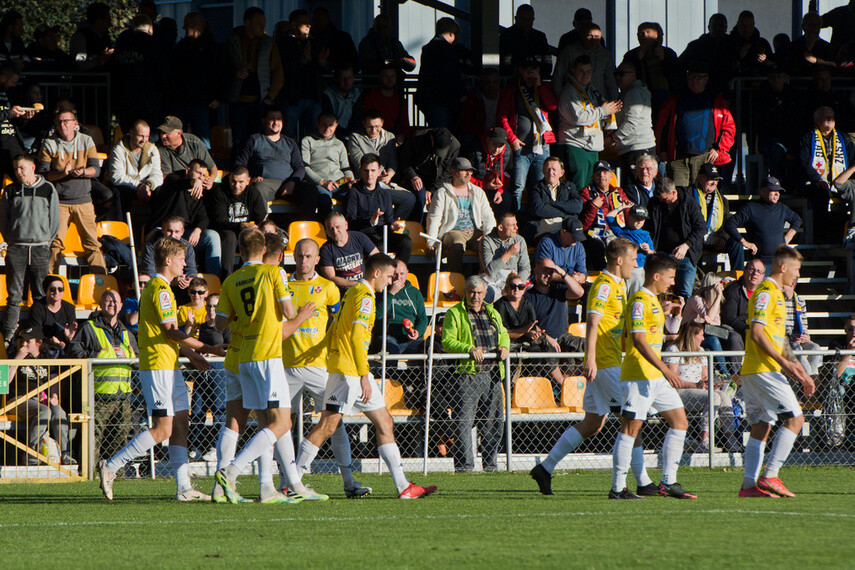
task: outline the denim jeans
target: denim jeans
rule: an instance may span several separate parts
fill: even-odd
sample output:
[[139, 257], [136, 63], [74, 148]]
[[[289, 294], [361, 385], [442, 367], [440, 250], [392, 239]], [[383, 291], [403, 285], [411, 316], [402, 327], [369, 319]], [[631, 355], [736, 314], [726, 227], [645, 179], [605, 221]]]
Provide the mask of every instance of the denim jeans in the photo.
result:
[[[721, 352], [723, 349], [720, 339], [718, 337], [710, 335], [705, 335], [704, 340], [701, 344], [702, 347], [711, 352]], [[729, 376], [726, 362], [724, 356], [714, 356], [714, 364], [717, 371], [725, 376]]]
[[305, 133], [309, 133], [315, 128], [318, 117], [321, 112], [321, 106], [319, 102], [308, 99], [301, 99], [294, 105], [286, 105], [283, 113], [285, 118], [284, 131], [287, 136], [299, 141], [297, 137], [298, 127]]
[[49, 245], [25, 245], [13, 243], [9, 245], [5, 259], [7, 278], [7, 284], [8, 298], [6, 311], [0, 332], [7, 341], [17, 328], [24, 291], [24, 281], [26, 276], [35, 301], [42, 299], [45, 295], [42, 285], [43, 280], [47, 276], [50, 258]]
[[520, 150], [514, 151], [514, 161], [513, 184], [514, 204], [510, 205], [510, 209], [516, 212], [521, 209], [521, 201], [524, 190], [528, 182], [534, 183], [543, 179], [543, 165], [547, 156], [546, 151], [540, 154], [534, 154], [531, 148], [524, 146]]
[[691, 296], [693, 291], [697, 268], [688, 257], [678, 260], [678, 265], [676, 273], [675, 286], [675, 294], [687, 299]]
[[173, 109], [173, 114], [182, 120], [186, 131], [189, 125], [191, 133], [200, 138], [206, 147], [210, 150], [210, 121], [209, 108], [206, 106], [175, 106]]
[[[213, 230], [207, 229], [202, 231], [198, 242], [195, 247], [196, 257], [204, 259], [205, 272], [220, 277], [222, 264], [221, 263], [221, 253], [222, 251], [220, 234]], [[184, 239], [188, 239], [192, 229], [188, 229], [184, 235]]]

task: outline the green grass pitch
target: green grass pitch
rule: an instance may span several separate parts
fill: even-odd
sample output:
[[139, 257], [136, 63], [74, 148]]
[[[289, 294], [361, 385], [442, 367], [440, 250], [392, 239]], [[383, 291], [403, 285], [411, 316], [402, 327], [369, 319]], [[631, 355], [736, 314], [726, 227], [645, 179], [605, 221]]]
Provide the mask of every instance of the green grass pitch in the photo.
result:
[[[852, 567], [855, 554], [855, 470], [849, 468], [793, 468], [782, 469], [781, 478], [798, 496], [794, 499], [737, 499], [742, 471], [680, 469], [680, 483], [701, 497], [690, 502], [658, 497], [642, 501], [607, 501], [610, 474], [603, 472], [557, 472], [553, 480], [554, 497], [543, 497], [526, 473], [411, 475], [412, 481], [439, 485], [439, 491], [429, 498], [413, 501], [396, 500], [390, 476], [360, 474], [359, 479], [376, 490], [372, 496], [359, 500], [344, 500], [340, 478], [330, 475], [308, 476], [305, 481], [332, 497], [328, 502], [290, 505], [177, 504], [172, 480], [117, 480], [113, 503], [102, 498], [96, 482], [57, 484], [10, 484], [0, 486], [0, 550], [4, 568], [145, 567], [290, 567], [313, 568], [370, 567], [583, 567], [587, 568], [672, 567]], [[257, 480], [245, 476], [238, 489], [250, 498], [257, 494]], [[196, 487], [209, 492], [211, 479], [195, 480]]]

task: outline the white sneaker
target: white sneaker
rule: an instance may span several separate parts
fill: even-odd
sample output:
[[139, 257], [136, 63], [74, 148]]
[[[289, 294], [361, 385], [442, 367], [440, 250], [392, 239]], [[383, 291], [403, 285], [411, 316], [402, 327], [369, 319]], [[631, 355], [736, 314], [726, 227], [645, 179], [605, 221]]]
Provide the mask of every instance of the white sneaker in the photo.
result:
[[211, 496], [203, 493], [192, 487], [188, 489], [177, 493], [176, 499], [181, 502], [201, 501], [210, 502], [211, 500]]
[[217, 460], [217, 451], [215, 447], [213, 447], [201, 456], [201, 460], [208, 462], [213, 462]]
[[116, 478], [116, 473], [107, 468], [107, 460], [102, 459], [98, 465], [100, 483], [100, 487], [105, 497], [109, 500], [113, 500], [113, 483]]

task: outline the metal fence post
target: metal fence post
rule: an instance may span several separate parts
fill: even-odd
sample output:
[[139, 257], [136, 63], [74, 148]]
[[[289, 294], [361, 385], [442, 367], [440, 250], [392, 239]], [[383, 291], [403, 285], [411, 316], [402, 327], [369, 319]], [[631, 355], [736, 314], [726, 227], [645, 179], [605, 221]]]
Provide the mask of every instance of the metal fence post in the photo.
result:
[[[432, 309], [430, 325], [431, 331], [429, 339], [427, 375], [427, 385], [425, 419], [424, 459], [423, 472], [427, 476], [427, 468], [429, 448], [429, 434], [432, 388], [435, 338], [436, 334], [436, 321], [439, 293], [439, 288], [434, 286], [434, 293], [432, 301]], [[436, 248], [436, 274], [439, 274], [442, 255], [442, 241], [432, 237], [424, 233], [419, 234], [429, 242], [435, 244]]]
[[709, 424], [708, 435], [708, 442], [709, 450], [708, 454], [709, 468], [712, 469], [713, 464], [715, 437], [715, 420], [714, 397], [714, 356], [712, 352], [707, 353], [708, 395], [708, 409], [707, 411]]
[[89, 418], [87, 422], [88, 439], [88, 452], [85, 457], [81, 457], [81, 463], [85, 460], [87, 468], [89, 481], [93, 479], [94, 473], [96, 445], [95, 438], [95, 413], [94, 390], [94, 372], [91, 362], [86, 360], [86, 383], [88, 410], [86, 412]]
[[504, 385], [505, 395], [506, 434], [506, 461], [507, 471], [511, 472], [512, 458], [512, 426], [511, 403], [511, 375], [510, 354], [504, 359], [505, 373]]

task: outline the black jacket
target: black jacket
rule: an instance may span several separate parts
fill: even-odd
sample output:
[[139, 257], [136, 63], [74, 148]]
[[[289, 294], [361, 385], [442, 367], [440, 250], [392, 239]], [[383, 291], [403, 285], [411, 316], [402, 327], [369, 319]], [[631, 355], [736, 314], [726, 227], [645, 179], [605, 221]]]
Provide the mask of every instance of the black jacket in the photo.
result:
[[745, 338], [747, 327], [748, 298], [743, 285], [742, 278], [727, 285], [723, 291], [723, 298], [721, 306], [721, 323], [732, 328]]
[[224, 99], [225, 73], [224, 67], [221, 63], [224, 57], [222, 48], [214, 40], [212, 35], [204, 34], [198, 38], [184, 38], [177, 43], [173, 52], [168, 85], [170, 98], [175, 104], [183, 106], [206, 106], [216, 99]]
[[379, 185], [373, 191], [365, 189], [363, 183], [358, 183], [351, 188], [348, 193], [345, 214], [350, 229], [354, 231], [361, 231], [369, 227], [371, 218], [378, 209], [384, 213], [378, 224], [385, 225], [391, 224], [395, 220], [390, 195], [388, 190]]
[[209, 196], [207, 204], [211, 228], [219, 231], [230, 230], [236, 233], [241, 231], [241, 222], [253, 222], [258, 224], [264, 220], [267, 215], [267, 204], [257, 190], [250, 185], [239, 196], [235, 196], [231, 191], [228, 179], [219, 184], [217, 184], [207, 193]]
[[[677, 230], [684, 243], [688, 244], [689, 248], [687, 256], [695, 267], [703, 253], [703, 239], [706, 229], [706, 223], [697, 202], [682, 189], [677, 188], [678, 197], [676, 206], [679, 210], [681, 226]], [[668, 206], [657, 197], [653, 197], [647, 205], [650, 218], [644, 226], [650, 233], [658, 252], [660, 249], [660, 240], [664, 222], [668, 215]]]
[[434, 192], [447, 182], [451, 182], [451, 165], [454, 159], [458, 157], [460, 152], [460, 143], [452, 134], [450, 150], [445, 157], [441, 157], [436, 154], [432, 140], [432, 133], [441, 129], [419, 129], [399, 147], [399, 171], [402, 184], [409, 185], [411, 179], [417, 176], [423, 180], [425, 190]]
[[[634, 203], [641, 206], [647, 206], [649, 201], [651, 198], [647, 193], [646, 189], [636, 182], [635, 183], [631, 183], [624, 187], [624, 191], [628, 199]], [[653, 196], [655, 196], [657, 190], [661, 185], [661, 179], [655, 177], [654, 182]]]
[[204, 230], [209, 228], [209, 217], [202, 198], [194, 198], [189, 191], [192, 186], [193, 180], [179, 172], [168, 175], [160, 189], [156, 193], [152, 202], [152, 212], [148, 222], [149, 227], [159, 227], [166, 216], [179, 215], [184, 219], [185, 228], [189, 230], [195, 228]]
[[553, 200], [551, 194], [545, 181], [539, 181], [532, 186], [529, 192], [528, 210], [532, 220], [540, 220], [546, 218], [578, 216], [582, 209], [583, 203], [578, 191], [572, 182], [566, 181], [559, 184], [557, 194], [557, 200]]

